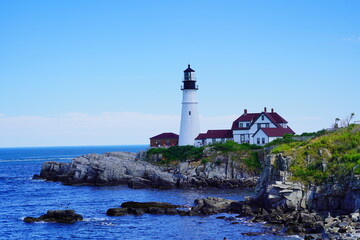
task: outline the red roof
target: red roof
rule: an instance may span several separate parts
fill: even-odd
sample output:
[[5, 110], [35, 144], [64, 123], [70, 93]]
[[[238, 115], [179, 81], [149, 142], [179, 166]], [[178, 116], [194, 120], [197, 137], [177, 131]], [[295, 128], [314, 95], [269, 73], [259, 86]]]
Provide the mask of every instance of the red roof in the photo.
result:
[[288, 127], [286, 128], [279, 127], [277, 128], [262, 128], [255, 132], [253, 136], [259, 131], [261, 130], [269, 137], [282, 137], [286, 134], [295, 134], [295, 133], [292, 129]]
[[206, 133], [201, 133], [194, 139], [197, 140], [206, 139]]
[[259, 117], [261, 113], [245, 113], [242, 115], [233, 122], [231, 130], [238, 130], [247, 129], [250, 127], [245, 127], [241, 128], [239, 126], [239, 122], [250, 122], [250, 126], [251, 126], [251, 122], [252, 122]]
[[178, 139], [179, 137], [180, 136], [176, 134], [171, 132], [167, 132], [169, 133], [163, 133], [150, 138], [151, 139]]
[[274, 112], [270, 112], [265, 113], [266, 116], [270, 116], [274, 119], [276, 123], [288, 123], [285, 119], [281, 117], [278, 113]]
[[[285, 119], [281, 117], [278, 113], [274, 112], [263, 112], [261, 113], [245, 113], [235, 120], [232, 125], [232, 130], [238, 130], [249, 129], [253, 123], [254, 122], [263, 114], [272, 122], [273, 122], [277, 127], [279, 123], [288, 123]], [[241, 128], [239, 126], [239, 122], [250, 122], [250, 126]]]
[[203, 133], [198, 135], [195, 139], [197, 140], [209, 138], [233, 138], [232, 130], [208, 130], [206, 134]]

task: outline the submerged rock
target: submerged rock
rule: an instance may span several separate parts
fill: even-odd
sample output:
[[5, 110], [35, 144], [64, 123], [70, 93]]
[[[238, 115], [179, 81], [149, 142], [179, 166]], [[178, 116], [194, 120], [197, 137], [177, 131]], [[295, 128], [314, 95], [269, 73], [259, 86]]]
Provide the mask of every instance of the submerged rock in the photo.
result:
[[24, 218], [24, 222], [30, 223], [43, 221], [46, 222], [68, 223], [73, 223], [77, 221], [82, 221], [83, 219], [82, 215], [76, 214], [74, 210], [48, 210], [47, 213], [37, 218], [32, 217], [28, 217]]

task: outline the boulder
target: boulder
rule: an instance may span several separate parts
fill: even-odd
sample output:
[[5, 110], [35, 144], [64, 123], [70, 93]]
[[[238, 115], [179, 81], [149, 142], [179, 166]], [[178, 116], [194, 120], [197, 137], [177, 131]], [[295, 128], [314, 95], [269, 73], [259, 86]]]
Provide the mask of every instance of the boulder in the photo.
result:
[[223, 199], [225, 198], [210, 197], [206, 198], [198, 199], [194, 200], [195, 206], [190, 210], [199, 214], [208, 215], [224, 212], [228, 212], [230, 211], [230, 207], [233, 202], [237, 202], [238, 201]]
[[[174, 205], [169, 203], [159, 202], [137, 202], [131, 201], [122, 203], [120, 208], [112, 208], [108, 209], [106, 214], [110, 216], [122, 216], [127, 214], [140, 215], [145, 213], [152, 214], [161, 214], [174, 215], [187, 216], [208, 215], [220, 213], [228, 213], [230, 208], [231, 204], [237, 201], [224, 199], [225, 198], [207, 197], [209, 198], [197, 199], [194, 201], [196, 205], [190, 208], [186, 206]], [[231, 218], [227, 219], [232, 221], [236, 219], [235, 218]]]
[[26, 217], [24, 220], [25, 222], [30, 223], [42, 221], [47, 222], [67, 223], [73, 223], [77, 221], [82, 221], [83, 219], [82, 215], [76, 214], [74, 210], [48, 210], [47, 213], [37, 218], [31, 217]]
[[111, 208], [107, 210], [106, 215], [111, 216], [120, 216], [127, 215], [128, 213], [128, 209], [126, 208]]
[[179, 206], [168, 203], [160, 202], [136, 202], [131, 201], [127, 202], [124, 202], [121, 206], [120, 208], [112, 208], [108, 209], [106, 214], [110, 216], [122, 216], [128, 214], [137, 215], [141, 215], [145, 213], [152, 214], [161, 214], [174, 215], [179, 214], [177, 209]]
[[130, 202], [125, 202], [121, 204], [121, 207], [124, 208], [142, 208], [146, 209], [151, 208], [177, 208], [181, 206], [177, 205], [174, 205], [169, 203], [161, 202], [140, 202], [128, 201]]

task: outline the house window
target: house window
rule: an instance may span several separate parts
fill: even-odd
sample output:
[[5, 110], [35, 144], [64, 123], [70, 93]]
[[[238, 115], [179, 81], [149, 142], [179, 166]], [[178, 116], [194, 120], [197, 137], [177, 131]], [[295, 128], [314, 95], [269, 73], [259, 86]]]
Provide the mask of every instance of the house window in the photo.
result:
[[222, 138], [221, 141], [223, 144], [225, 142], [225, 138]]
[[242, 128], [243, 128], [243, 123], [239, 123], [239, 127]]
[[265, 138], [262, 138], [262, 144], [265, 144]]
[[266, 128], [269, 128], [270, 126], [269, 122], [268, 124], [267, 122], [265, 125]]
[[261, 124], [259, 122], [257, 125], [257, 129], [260, 129], [261, 128]]
[[249, 127], [250, 125], [250, 123], [246, 123], [246, 127]]
[[191, 115], [191, 111], [189, 111], [189, 115]]
[[260, 138], [257, 138], [257, 143], [259, 146], [260, 142]]
[[246, 135], [242, 134], [240, 136], [240, 141], [241, 143], [245, 142], [245, 136]]
[[216, 139], [214, 137], [212, 140], [212, 143], [216, 143]]
[[262, 115], [261, 118], [261, 120], [264, 120], [264, 115]]

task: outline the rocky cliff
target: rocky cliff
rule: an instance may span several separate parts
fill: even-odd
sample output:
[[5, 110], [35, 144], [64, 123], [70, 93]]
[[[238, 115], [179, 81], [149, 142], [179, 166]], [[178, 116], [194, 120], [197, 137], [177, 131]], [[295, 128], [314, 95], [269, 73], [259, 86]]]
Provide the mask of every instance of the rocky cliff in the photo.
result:
[[243, 165], [234, 161], [230, 158], [222, 156], [218, 156], [215, 162], [210, 162], [204, 163], [182, 162], [175, 165], [164, 167], [142, 160], [141, 155], [133, 153], [116, 152], [101, 154], [90, 154], [78, 157], [72, 160], [71, 163], [47, 162], [43, 163], [40, 176], [35, 176], [51, 181], [60, 181], [66, 184], [111, 185], [126, 184], [130, 187], [135, 188], [153, 187], [158, 188], [167, 188], [210, 187], [229, 188], [240, 187], [245, 188], [250, 187], [254, 187], [257, 179], [255, 173], [246, 170]]
[[268, 154], [264, 160], [264, 167], [257, 183], [255, 197], [247, 199], [247, 201], [238, 204], [236, 210], [242, 216], [251, 216], [253, 221], [258, 222], [265, 222], [278, 225], [285, 227], [283, 231], [289, 234], [304, 234], [305, 239], [360, 239], [360, 234], [358, 229], [360, 229], [360, 176], [352, 174], [343, 178], [332, 178], [328, 181], [323, 182], [319, 184], [297, 181], [294, 180], [293, 174], [289, 169], [293, 162], [293, 158], [288, 156], [286, 157], [281, 154]]
[[271, 154], [266, 156], [264, 163], [265, 165], [256, 187], [256, 197], [263, 200], [266, 208], [273, 209], [279, 207], [283, 209], [294, 210], [300, 210], [305, 209], [311, 211], [324, 212], [328, 212], [332, 214], [348, 214], [360, 209], [360, 176], [355, 174], [339, 179], [333, 179], [318, 185], [291, 181], [292, 177], [289, 167], [292, 161], [292, 157], [285, 157], [281, 154]]

